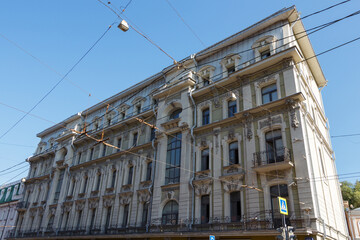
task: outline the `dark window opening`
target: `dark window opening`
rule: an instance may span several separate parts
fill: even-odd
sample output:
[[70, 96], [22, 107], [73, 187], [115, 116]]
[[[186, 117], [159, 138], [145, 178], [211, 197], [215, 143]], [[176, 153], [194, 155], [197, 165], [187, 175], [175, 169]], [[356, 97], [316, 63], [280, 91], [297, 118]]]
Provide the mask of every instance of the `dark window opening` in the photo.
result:
[[112, 171], [112, 175], [111, 188], [114, 188], [115, 187], [116, 179], [116, 172], [118, 171], [114, 170]]
[[178, 220], [178, 205], [176, 201], [172, 200], [165, 205], [162, 214], [162, 224], [165, 225], [176, 225]]
[[138, 133], [134, 133], [133, 136], [133, 146], [137, 146]]
[[210, 111], [208, 107], [206, 110], [205, 108], [202, 112], [202, 125], [205, 125], [210, 123]]
[[133, 172], [133, 166], [132, 166], [130, 167], [129, 168], [128, 180], [127, 184], [132, 184]]
[[228, 117], [230, 117], [234, 116], [234, 115], [237, 111], [236, 100], [232, 100], [234, 101], [228, 101]]
[[234, 164], [239, 164], [239, 160], [238, 147], [238, 142], [233, 142], [229, 144], [229, 165]]
[[262, 102], [263, 104], [268, 103], [274, 101], [278, 99], [277, 93], [277, 89], [276, 84], [272, 84], [272, 85], [262, 88]]
[[231, 218], [231, 222], [237, 222], [241, 220], [241, 209], [240, 196], [240, 192], [234, 192], [230, 193], [230, 206]]
[[125, 228], [127, 225], [128, 218], [129, 212], [129, 204], [126, 204], [124, 207], [123, 219], [122, 223], [122, 227]]
[[146, 177], [146, 181], [147, 181], [151, 180], [152, 168], [152, 162], [149, 162], [147, 165]]
[[264, 59], [270, 57], [271, 53], [270, 55], [270, 50], [269, 49], [262, 52], [261, 53], [261, 59]]
[[182, 111], [182, 109], [177, 109], [173, 111], [170, 116], [170, 119], [175, 119], [179, 118]]
[[230, 74], [234, 72], [235, 72], [235, 65], [231, 65], [233, 66], [227, 67], [227, 71], [229, 75]]
[[209, 195], [203, 195], [201, 198], [201, 224], [204, 224], [209, 222], [210, 214], [210, 206]]
[[[288, 207], [289, 205], [288, 192], [288, 188], [286, 184], [281, 184], [279, 185], [271, 186], [270, 189], [270, 198], [271, 203], [272, 215], [274, 226], [274, 228], [278, 228], [282, 226], [283, 225], [282, 220], [282, 214], [280, 214], [279, 203], [278, 197], [286, 198]], [[285, 215], [286, 225], [291, 226], [289, 216], [288, 214], [286, 217]]]
[[180, 174], [181, 148], [182, 134], [180, 133], [176, 133], [171, 136], [170, 135], [168, 139], [167, 154], [167, 160], [166, 169], [165, 180], [165, 184], [176, 183], [180, 181]]
[[142, 226], [146, 226], [147, 222], [148, 215], [149, 205], [148, 203], [144, 203], [143, 207], [142, 218]]
[[208, 148], [201, 151], [201, 171], [208, 170], [209, 168], [209, 150]]
[[285, 150], [283, 144], [281, 132], [280, 130], [276, 130], [266, 133], [265, 137], [266, 141], [266, 159], [268, 164], [271, 163], [280, 162], [284, 161], [284, 152]]

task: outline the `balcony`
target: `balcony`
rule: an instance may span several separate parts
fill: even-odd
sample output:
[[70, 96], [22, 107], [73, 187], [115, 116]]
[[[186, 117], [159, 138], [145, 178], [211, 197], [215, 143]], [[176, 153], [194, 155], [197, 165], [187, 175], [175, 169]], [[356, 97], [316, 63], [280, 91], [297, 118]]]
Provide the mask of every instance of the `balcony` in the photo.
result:
[[[279, 234], [275, 229], [278, 227], [278, 220], [272, 213], [272, 211], [262, 211], [250, 215], [246, 217], [245, 215], [235, 217], [233, 216], [216, 216], [210, 217], [208, 223], [201, 223], [201, 218], [190, 218], [165, 221], [161, 218], [155, 218], [150, 220], [145, 223], [135, 224], [130, 224], [125, 227], [114, 224], [102, 230], [99, 226], [95, 226], [91, 229], [88, 229], [83, 226], [58, 229], [54, 228], [41, 228], [38, 230], [28, 231], [18, 231], [16, 235], [15, 229], [9, 232], [8, 239], [21, 238], [33, 238], [37, 239], [54, 238], [65, 238], [70, 236], [74, 239], [78, 238], [91, 239], [91, 236], [100, 235], [106, 238], [115, 238], [120, 236], [123, 238], [132, 238], [143, 239], [153, 237], [155, 233], [158, 237], [162, 237], [169, 233], [184, 237], [205, 237], [209, 232], [213, 232], [220, 236], [241, 236], [245, 237], [256, 236], [266, 236], [272, 238]], [[316, 222], [316, 219], [308, 219], [301, 217], [296, 217], [295, 212], [290, 212], [291, 219], [287, 217], [287, 223], [292, 226], [295, 227], [298, 235], [307, 235], [311, 234], [309, 227]]]
[[274, 150], [270, 150], [258, 152], [254, 153], [253, 158], [254, 156], [254, 161], [253, 170], [259, 173], [263, 173], [276, 170], [286, 170], [292, 168], [294, 165], [291, 159], [291, 152], [288, 148], [284, 147], [283, 148], [279, 148]]

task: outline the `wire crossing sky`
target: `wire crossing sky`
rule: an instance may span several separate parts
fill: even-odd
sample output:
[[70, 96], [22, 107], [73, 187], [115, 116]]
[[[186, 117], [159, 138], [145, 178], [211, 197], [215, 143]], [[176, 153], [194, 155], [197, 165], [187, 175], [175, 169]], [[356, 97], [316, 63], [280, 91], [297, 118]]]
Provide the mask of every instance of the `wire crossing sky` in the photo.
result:
[[[43, 121], [32, 116], [40, 116], [53, 122], [58, 122], [131, 86], [160, 71], [167, 66], [173, 64], [172, 60], [165, 55], [134, 31], [130, 30], [125, 33], [113, 27], [91, 52], [68, 77], [68, 81], [62, 83], [27, 117], [1, 139], [1, 170], [11, 167], [32, 155], [35, 150], [27, 146], [37, 146], [39, 141], [35, 134], [54, 124], [48, 121]], [[66, 73], [79, 58], [109, 25], [116, 16], [97, 1], [50, 1], [40, 0], [35, 2], [19, 1], [15, 2], [5, 1], [0, 2], [0, 33], [18, 44], [59, 73]], [[359, 41], [357, 41], [317, 57], [329, 83], [322, 91], [326, 114], [329, 119], [331, 136], [349, 135], [346, 137], [332, 138], [332, 144], [335, 151], [338, 173], [349, 173], [360, 167], [360, 160], [353, 156], [359, 156], [360, 128], [357, 123], [360, 113], [353, 107], [358, 97], [357, 89], [360, 87], [358, 62], [357, 57], [360, 53]], [[295, 4], [303, 17], [340, 2], [314, 1], [254, 1], [248, 2], [229, 0], [221, 4], [217, 1], [180, 1], [168, 0], [186, 22], [207, 47], [249, 26], [283, 8]], [[0, 77], [1, 81], [0, 102], [24, 110], [29, 109], [59, 81], [59, 75], [38, 62], [5, 39], [0, 38]], [[156, 43], [178, 61], [205, 48], [202, 44], [179, 18], [165, 0], [143, 1], [119, 1], [110, 2], [120, 10], [126, 8], [125, 13], [137, 28], [145, 32]], [[360, 19], [358, 14], [309, 36], [316, 54], [320, 53], [358, 37], [360, 33], [354, 27]], [[345, 3], [303, 19], [305, 28], [309, 29], [348, 15], [360, 9], [360, 1], [345, 1]], [[0, 135], [25, 114], [0, 104]], [[0, 175], [0, 184], [16, 176], [16, 180], [26, 175], [21, 166], [9, 170], [18, 170], [6, 175]]]

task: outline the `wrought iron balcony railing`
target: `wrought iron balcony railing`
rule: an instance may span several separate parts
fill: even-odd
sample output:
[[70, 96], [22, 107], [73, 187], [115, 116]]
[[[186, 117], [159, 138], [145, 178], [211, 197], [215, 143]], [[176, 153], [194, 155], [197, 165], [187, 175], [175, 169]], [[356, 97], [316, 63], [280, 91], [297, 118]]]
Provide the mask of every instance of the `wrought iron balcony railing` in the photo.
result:
[[287, 147], [284, 147], [280, 148], [269, 150], [254, 153], [254, 167], [257, 167], [275, 163], [287, 162], [291, 161], [291, 156], [290, 151]]

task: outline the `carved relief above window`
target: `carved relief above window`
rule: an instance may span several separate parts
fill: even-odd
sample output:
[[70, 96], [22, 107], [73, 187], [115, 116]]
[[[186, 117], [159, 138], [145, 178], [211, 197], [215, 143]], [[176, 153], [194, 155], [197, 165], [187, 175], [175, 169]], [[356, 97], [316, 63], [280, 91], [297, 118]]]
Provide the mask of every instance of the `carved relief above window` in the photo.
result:
[[227, 77], [228, 76], [232, 73], [240, 69], [240, 61], [241, 57], [240, 56], [236, 54], [231, 54], [233, 55], [229, 55], [224, 58], [223, 59], [220, 63], [222, 65], [222, 69], [223, 77]]
[[273, 36], [268, 35], [270, 36], [265, 36], [255, 41], [253, 45], [252, 46], [253, 51], [254, 49], [255, 60], [256, 62], [267, 58], [276, 53], [276, 38]]
[[215, 70], [215, 67], [207, 65], [207, 66], [202, 67], [199, 71], [200, 79], [199, 84], [200, 82], [200, 86], [206, 86], [213, 82], [213, 78]]
[[126, 118], [127, 112], [130, 107], [128, 104], [124, 103], [122, 104], [118, 107], [119, 117], [119, 121], [124, 120]]

